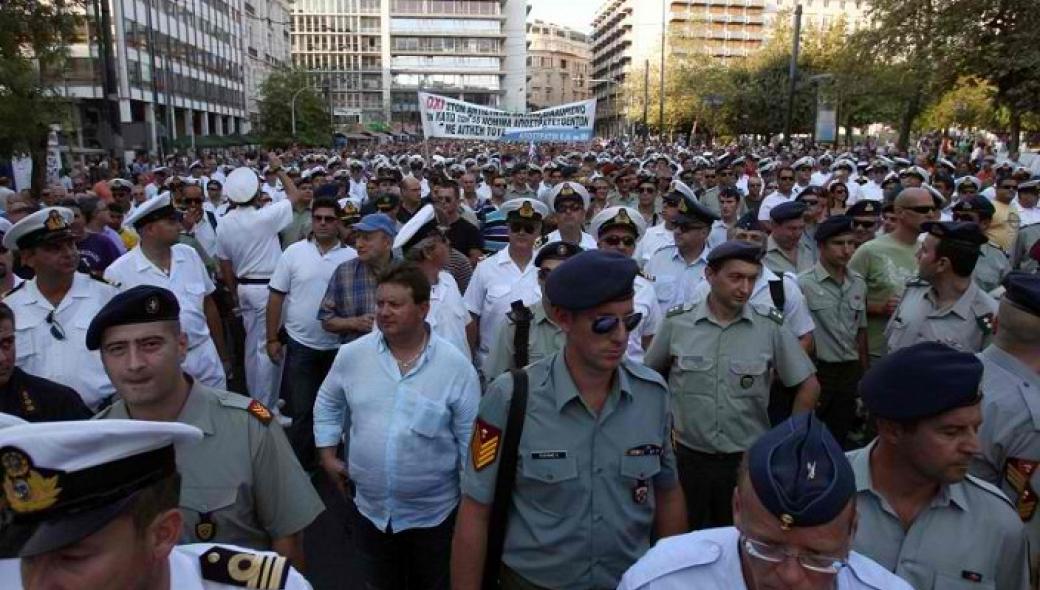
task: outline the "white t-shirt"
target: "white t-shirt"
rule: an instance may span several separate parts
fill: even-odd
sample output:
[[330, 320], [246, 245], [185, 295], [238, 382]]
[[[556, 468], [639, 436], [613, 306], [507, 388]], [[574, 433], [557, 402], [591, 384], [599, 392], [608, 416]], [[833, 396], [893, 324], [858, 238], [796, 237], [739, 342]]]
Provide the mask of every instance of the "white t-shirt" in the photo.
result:
[[792, 191], [792, 195], [789, 197], [784, 195], [777, 191], [774, 191], [763, 200], [759, 210], [758, 217], [758, 221], [771, 221], [770, 214], [771, 209], [783, 203], [792, 201], [796, 196], [796, 192]]
[[335, 246], [323, 255], [313, 240], [303, 240], [290, 245], [281, 256], [271, 277], [269, 288], [286, 295], [283, 307], [283, 322], [287, 332], [292, 339], [309, 348], [319, 350], [333, 350], [339, 348], [339, 339], [337, 335], [324, 330], [318, 317], [318, 310], [336, 268], [342, 263], [357, 257], [356, 250], [348, 246]]

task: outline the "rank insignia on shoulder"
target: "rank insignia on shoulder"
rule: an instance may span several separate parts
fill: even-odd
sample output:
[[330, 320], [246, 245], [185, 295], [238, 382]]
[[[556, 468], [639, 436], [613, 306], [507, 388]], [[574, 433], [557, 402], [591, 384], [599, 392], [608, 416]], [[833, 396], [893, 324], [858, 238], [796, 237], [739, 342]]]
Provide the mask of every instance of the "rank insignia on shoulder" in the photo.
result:
[[779, 310], [775, 308], [771, 308], [768, 315], [769, 318], [778, 324], [782, 325], [784, 321], [784, 314]]
[[279, 555], [237, 551], [217, 546], [214, 546], [199, 556], [202, 576], [205, 580], [246, 588], [266, 590], [284, 590], [291, 568], [287, 559]]
[[644, 278], [651, 282], [654, 282], [654, 277], [648, 273], [645, 269], [641, 269], [638, 274]]
[[260, 402], [256, 400], [252, 400], [246, 409], [252, 415], [265, 425], [269, 424], [273, 417], [270, 411]]
[[988, 313], [977, 317], [977, 322], [982, 332], [988, 335], [994, 333], [995, 329], [995, 320], [992, 313]]
[[471, 437], [470, 454], [473, 466], [476, 471], [480, 471], [494, 462], [497, 458], [501, 434], [501, 430], [478, 417]]
[[672, 317], [683, 313], [686, 309], [684, 305], [678, 305], [669, 309], [666, 313], [666, 317]]
[[1040, 464], [1040, 461], [1031, 460], [1009, 456], [1005, 465], [1005, 480], [1017, 494], [1016, 509], [1022, 521], [1026, 522], [1031, 520], [1036, 511], [1038, 503], [1038, 497], [1032, 486], [1031, 479]]

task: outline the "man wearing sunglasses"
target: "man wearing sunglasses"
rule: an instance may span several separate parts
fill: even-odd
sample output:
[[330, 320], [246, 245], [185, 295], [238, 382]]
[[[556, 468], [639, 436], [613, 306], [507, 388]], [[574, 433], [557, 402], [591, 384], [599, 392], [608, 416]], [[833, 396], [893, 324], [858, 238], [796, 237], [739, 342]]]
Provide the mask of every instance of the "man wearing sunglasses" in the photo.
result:
[[710, 252], [705, 277], [711, 289], [706, 298], [669, 311], [645, 356], [645, 364], [667, 378], [675, 414], [674, 428], [680, 478], [686, 499], [691, 530], [730, 525], [733, 521], [731, 500], [741, 456], [770, 426], [767, 412], [774, 372], [786, 387], [795, 389], [793, 412], [811, 411], [816, 405], [819, 389], [812, 363], [794, 334], [784, 324], [783, 313], [769, 306], [748, 303], [762, 269], [760, 246], [745, 242], [729, 241]]
[[1015, 234], [1019, 227], [1019, 218], [1016, 211], [1011, 205], [1017, 194], [1018, 182], [1010, 175], [998, 177], [994, 197], [990, 200], [994, 208], [994, 213], [992, 221], [986, 233], [989, 239], [1005, 250], [1009, 250], [1014, 242]]
[[654, 253], [663, 248], [675, 244], [674, 236], [675, 222], [678, 211], [679, 204], [683, 199], [684, 193], [692, 199], [694, 194], [692, 190], [680, 181], [673, 184], [682, 186], [685, 193], [674, 190], [665, 193], [662, 198], [661, 223], [648, 228], [638, 242], [634, 256], [638, 263], [644, 268]]
[[847, 454], [856, 478], [858, 519], [853, 548], [918, 588], [992, 588], [1022, 590], [1029, 588], [1028, 542], [1019, 515], [1000, 490], [966, 473], [973, 459], [981, 452], [978, 430], [983, 421], [980, 387], [984, 366], [974, 354], [958, 351], [937, 342], [923, 342], [895, 352], [875, 363], [862, 379], [860, 389], [864, 405], [876, 421], [878, 437], [866, 447]]
[[506, 322], [512, 302], [520, 300], [527, 307], [538, 301], [541, 296], [537, 281], [537, 269], [534, 263], [536, 243], [541, 234], [542, 221], [550, 213], [545, 204], [533, 198], [520, 198], [506, 201], [500, 210], [506, 217], [508, 229], [508, 246], [478, 263], [463, 296], [467, 307], [475, 319], [467, 327], [470, 344], [479, 368], [486, 361], [502, 327]]
[[803, 190], [810, 185], [814, 167], [816, 163], [815, 159], [810, 156], [804, 156], [793, 163], [791, 167], [795, 173], [795, 182], [792, 188], [793, 195], [796, 196]]
[[683, 196], [679, 202], [674, 219], [673, 232], [674, 244], [660, 248], [652, 255], [645, 268], [646, 272], [654, 282], [660, 310], [662, 314], [672, 308], [690, 302], [696, 286], [703, 281], [709, 251], [707, 240], [712, 224], [720, 217], [693, 199]]
[[[541, 292], [541, 300], [525, 308], [527, 312], [514, 310], [508, 314], [509, 322], [499, 331], [497, 339], [483, 368], [484, 376], [489, 381], [511, 369], [519, 368], [516, 362], [516, 350], [520, 347], [526, 347], [528, 363], [536, 362], [548, 357], [562, 349], [564, 344], [564, 334], [550, 317], [551, 302], [547, 298], [545, 292], [545, 283], [553, 271], [565, 261], [583, 251], [582, 247], [570, 242], [557, 241], [548, 243], [540, 249], [535, 259], [535, 265], [538, 270], [538, 282]], [[518, 326], [525, 320], [528, 324], [526, 343], [517, 341]]]
[[[113, 262], [105, 271], [105, 279], [123, 291], [141, 285], [149, 285], [168, 289], [176, 295], [180, 306], [180, 321], [189, 344], [183, 367], [186, 372], [201, 383], [219, 389], [226, 389], [226, 375], [230, 370], [231, 362], [224, 345], [222, 321], [213, 297], [215, 286], [199, 254], [190, 246], [178, 243], [181, 231], [181, 214], [172, 206], [169, 195], [161, 195], [138, 207], [125, 221], [126, 225], [134, 228], [141, 240], [137, 247]], [[197, 197], [201, 198], [197, 187], [193, 187]]]
[[35, 277], [22, 283], [4, 297], [4, 301], [15, 313], [15, 323], [19, 328], [16, 333], [17, 365], [28, 373], [60, 383], [77, 391], [92, 411], [98, 410], [116, 391], [105, 373], [98, 354], [87, 350], [85, 340], [90, 320], [117, 292], [116, 287], [102, 280], [77, 272], [80, 257], [71, 228], [74, 213], [62, 207], [49, 207], [27, 216], [17, 223], [3, 236], [3, 247], [19, 253], [22, 262], [34, 271]]
[[[645, 221], [633, 208], [611, 207], [599, 213], [591, 222], [591, 230], [598, 238], [597, 247], [603, 250], [614, 251], [631, 258], [635, 255], [636, 245], [646, 228]], [[657, 331], [663, 317], [659, 307], [653, 282], [641, 274], [636, 276], [634, 286], [634, 305], [637, 312], [642, 314], [643, 320], [636, 329], [630, 332], [628, 347], [628, 357], [635, 362], [642, 362], [645, 352]]]
[[907, 282], [905, 291], [886, 328], [885, 335], [889, 352], [923, 341], [940, 342], [962, 351], [979, 352], [988, 343], [995, 328], [994, 317], [997, 310], [996, 300], [978, 287], [971, 277], [978, 259], [981, 245], [986, 242], [986, 237], [977, 224], [970, 222], [928, 222], [923, 225], [926, 234], [917, 254], [919, 279]]
[[[670, 414], [665, 386], [660, 377], [643, 365], [624, 359], [629, 334], [643, 319], [633, 306], [633, 283], [639, 265], [618, 253], [595, 250], [579, 253], [552, 271], [545, 286], [551, 317], [565, 335], [564, 349], [526, 368], [529, 393], [519, 446], [516, 479], [508, 510], [501, 580], [503, 588], [565, 588], [577, 590], [615, 588], [623, 572], [649, 548], [651, 541], [685, 531], [685, 515], [670, 439]], [[503, 454], [499, 446], [507, 426], [507, 414], [513, 388], [512, 374], [496, 378], [481, 401], [471, 450], [463, 478], [461, 502], [452, 555], [452, 579], [455, 590], [479, 589], [495, 481]]]
[[554, 242], [563, 241], [578, 244], [583, 250], [596, 249], [596, 239], [582, 230], [586, 216], [586, 212], [590, 204], [590, 196], [587, 190], [579, 182], [566, 181], [558, 184], [548, 193], [548, 206], [555, 214], [557, 229], [547, 235], [544, 239], [548, 242]]
[[795, 183], [795, 172], [791, 167], [783, 166], [778, 169], [777, 176], [778, 188], [773, 192], [764, 198], [758, 212], [758, 219], [769, 226], [770, 222], [770, 218], [769, 214], [772, 208], [782, 203], [791, 201], [798, 195], [794, 189]]
[[884, 331], [905, 290], [907, 282], [917, 274], [917, 261], [918, 239], [922, 231], [922, 224], [939, 216], [932, 195], [925, 188], [902, 189], [893, 204], [894, 227], [892, 231], [884, 233], [860, 246], [849, 263], [849, 268], [863, 276], [867, 283], [868, 341], [872, 360], [881, 356], [886, 352]]
[[868, 241], [876, 237], [880, 223], [880, 216], [882, 208], [881, 202], [870, 199], [862, 199], [847, 209], [846, 215], [852, 218], [853, 235], [857, 248]]
[[[981, 246], [979, 258], [972, 276], [977, 285], [984, 291], [988, 293], [992, 292], [999, 287], [1004, 277], [1012, 268], [1007, 254], [993, 242], [988, 241]], [[984, 233], [991, 223], [994, 210], [992, 203], [984, 197], [978, 196], [967, 199], [961, 200], [951, 208], [953, 221], [976, 223]]]
[[855, 477], [841, 448], [821, 421], [807, 411], [780, 424], [757, 439], [741, 465], [732, 498], [735, 526], [685, 534], [662, 540], [625, 574], [618, 590], [668, 590], [676, 588], [793, 588], [819, 590], [911, 590], [910, 585], [861, 554], [850, 550], [856, 528]]
[[778, 205], [771, 210], [772, 231], [768, 239], [763, 264], [770, 270], [779, 275], [786, 273], [799, 273], [812, 268], [816, 261], [814, 249], [806, 247], [803, 237], [807, 231], [804, 217], [808, 207], [804, 202], [796, 200]]

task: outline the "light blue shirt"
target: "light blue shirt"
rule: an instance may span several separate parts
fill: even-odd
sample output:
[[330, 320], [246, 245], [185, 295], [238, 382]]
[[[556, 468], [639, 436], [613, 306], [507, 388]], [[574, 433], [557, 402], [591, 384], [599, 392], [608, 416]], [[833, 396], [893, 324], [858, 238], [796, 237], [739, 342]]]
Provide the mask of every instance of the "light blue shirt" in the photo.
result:
[[663, 247], [654, 253], [646, 265], [645, 270], [653, 281], [660, 309], [663, 315], [671, 308], [693, 302], [693, 296], [695, 289], [704, 279], [705, 270], [707, 266], [707, 256], [710, 250], [706, 245], [697, 259], [690, 263], [685, 260], [675, 245]]
[[436, 526], [448, 516], [458, 503], [460, 471], [467, 458], [469, 442], [480, 398], [479, 380], [471, 363], [454, 346], [435, 334], [430, 334], [428, 345], [414, 367], [403, 377], [381, 333], [372, 332], [341, 347], [325, 380], [319, 389], [314, 409], [314, 433], [317, 447], [335, 446], [341, 441], [345, 411], [350, 413], [348, 468], [356, 489], [355, 501], [360, 512], [382, 531], [391, 523], [394, 531]]

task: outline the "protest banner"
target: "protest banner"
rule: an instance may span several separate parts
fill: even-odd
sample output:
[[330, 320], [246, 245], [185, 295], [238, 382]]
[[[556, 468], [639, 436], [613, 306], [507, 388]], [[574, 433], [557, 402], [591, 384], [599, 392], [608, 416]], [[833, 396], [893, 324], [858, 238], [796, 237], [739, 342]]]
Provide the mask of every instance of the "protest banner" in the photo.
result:
[[425, 138], [442, 138], [470, 140], [530, 142], [555, 142], [586, 141], [592, 138], [595, 120], [596, 100], [592, 99], [557, 106], [529, 113], [512, 113], [420, 91], [418, 95], [424, 134]]

